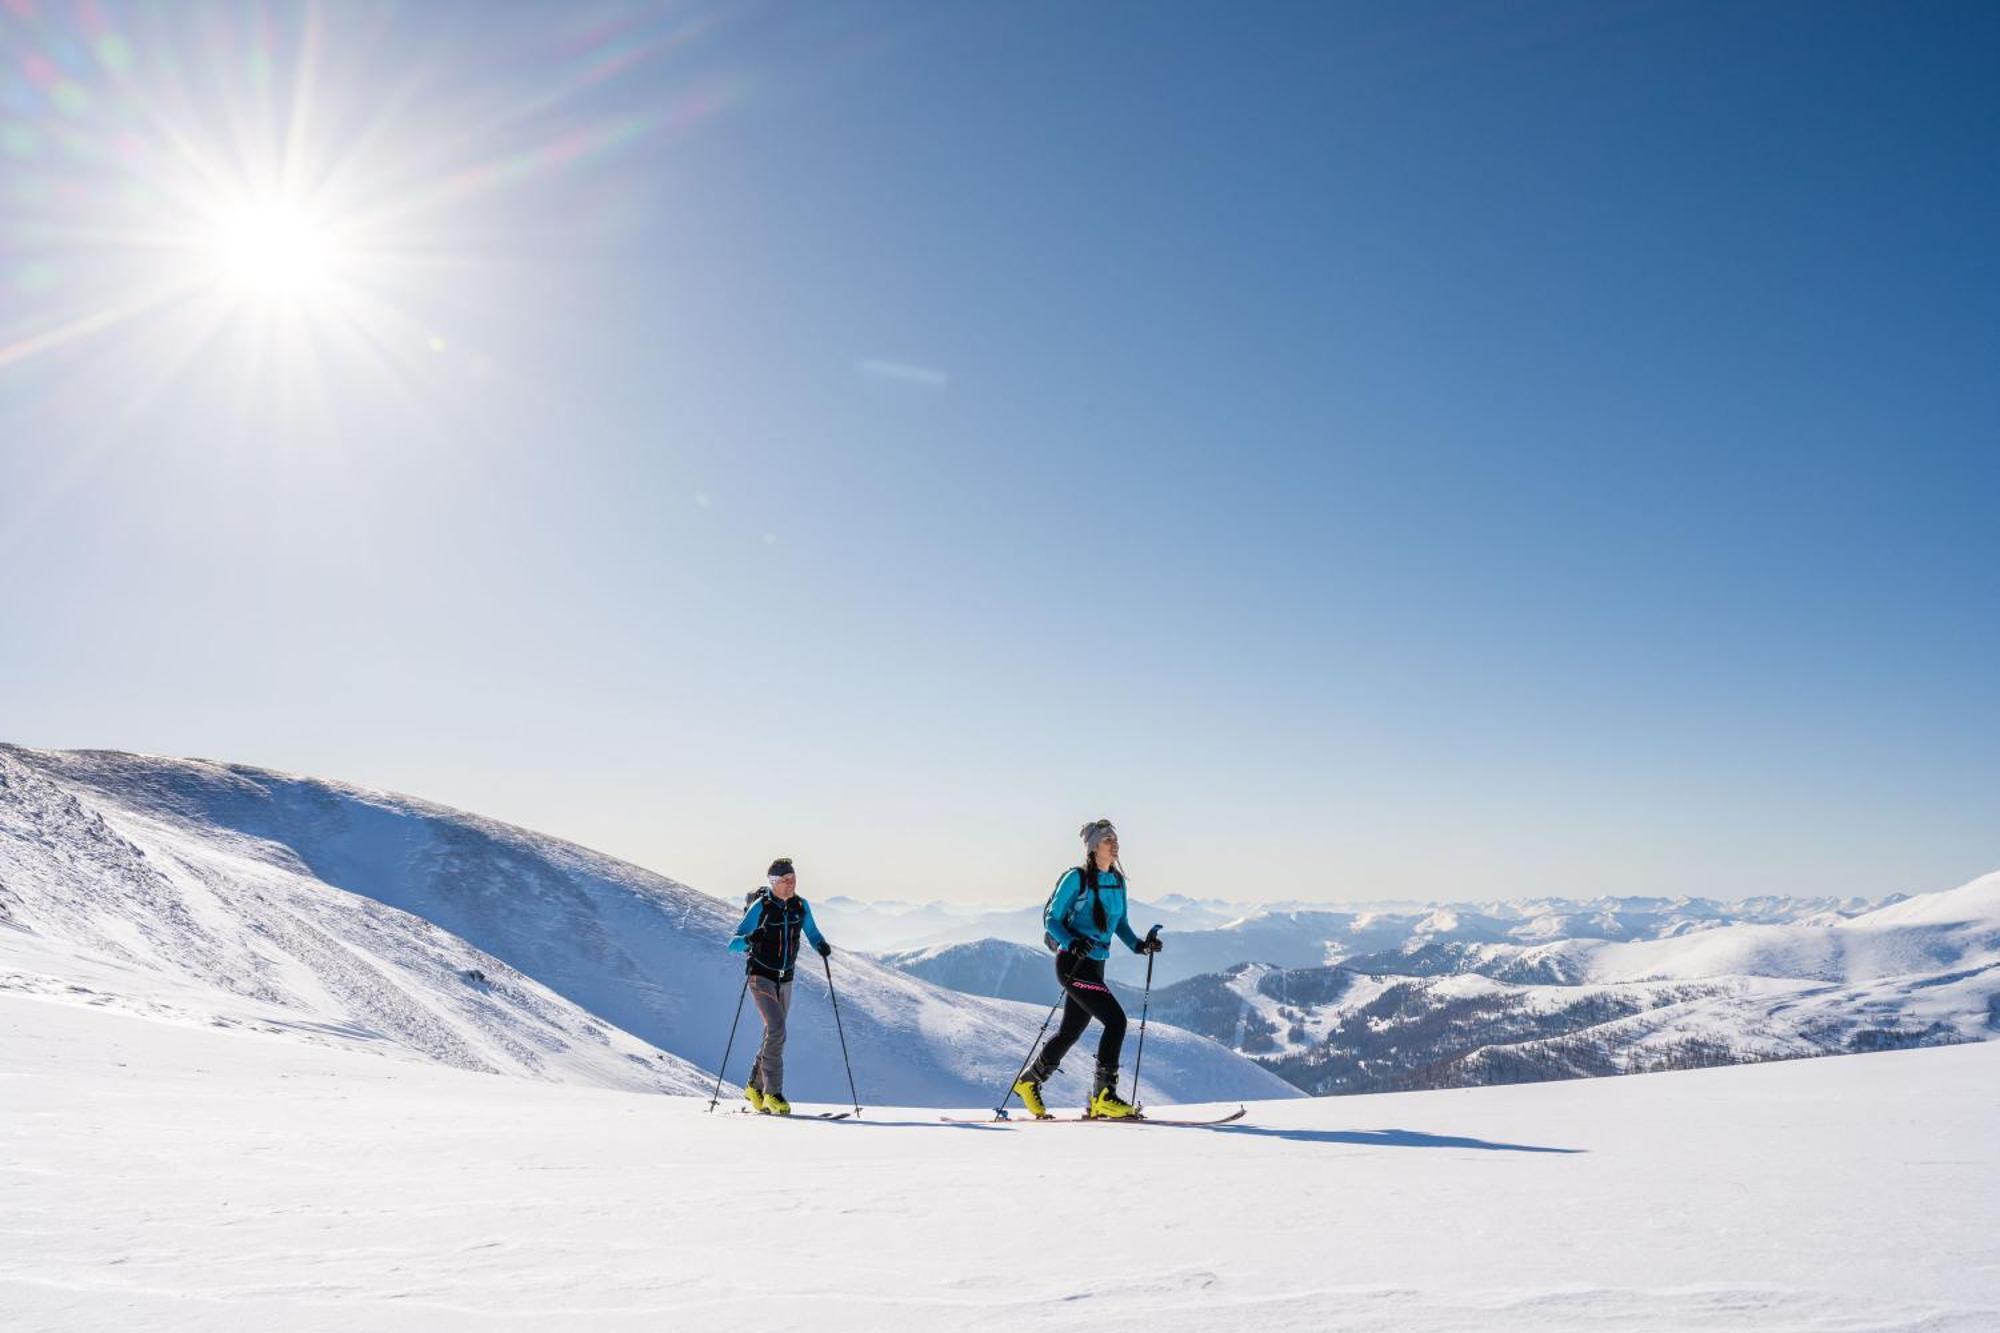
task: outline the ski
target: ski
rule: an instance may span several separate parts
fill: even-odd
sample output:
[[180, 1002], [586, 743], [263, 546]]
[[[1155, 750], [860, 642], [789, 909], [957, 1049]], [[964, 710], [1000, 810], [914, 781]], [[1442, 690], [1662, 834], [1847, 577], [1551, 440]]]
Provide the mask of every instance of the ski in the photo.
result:
[[1174, 1127], [1203, 1127], [1227, 1124], [1243, 1118], [1247, 1109], [1240, 1106], [1233, 1112], [1219, 1117], [1204, 1119], [1167, 1118], [1142, 1114], [1121, 1119], [1081, 1116], [1016, 1117], [999, 1115], [981, 1118], [943, 1116], [939, 1119], [946, 1124], [1021, 1125], [1041, 1123], [1082, 1123], [1086, 1122], [1147, 1124]]
[[[1185, 1127], [1201, 1127], [1227, 1124], [1245, 1118], [1246, 1108], [1239, 1106], [1235, 1111], [1217, 1117], [1202, 1119], [1168, 1118], [1142, 1114], [1128, 1119], [1133, 1123]], [[1102, 1123], [1122, 1123], [1117, 1119], [1099, 1118]]]
[[850, 1111], [819, 1113], [804, 1113], [782, 1116], [771, 1113], [757, 1111], [744, 1107], [735, 1109], [735, 1114], [761, 1117], [776, 1120], [809, 1120], [832, 1121], [851, 1118], [855, 1112]]

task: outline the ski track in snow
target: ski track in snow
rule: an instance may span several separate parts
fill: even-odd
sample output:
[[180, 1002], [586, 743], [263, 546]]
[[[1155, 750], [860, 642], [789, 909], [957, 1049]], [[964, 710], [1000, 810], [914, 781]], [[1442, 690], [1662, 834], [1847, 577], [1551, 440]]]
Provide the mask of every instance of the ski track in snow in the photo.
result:
[[1249, 1121], [1218, 1129], [942, 1126], [933, 1110], [869, 1108], [861, 1121], [778, 1123], [704, 1111], [705, 1101], [487, 1076], [241, 1031], [195, 1028], [20, 993], [0, 996], [0, 1326], [39, 1330], [661, 1329], [783, 1326], [859, 1330], [1213, 1330], [1732, 1330], [1989, 1332], [2000, 1327], [2000, 1043], [1684, 1073], [1419, 1094], [1253, 1103]]

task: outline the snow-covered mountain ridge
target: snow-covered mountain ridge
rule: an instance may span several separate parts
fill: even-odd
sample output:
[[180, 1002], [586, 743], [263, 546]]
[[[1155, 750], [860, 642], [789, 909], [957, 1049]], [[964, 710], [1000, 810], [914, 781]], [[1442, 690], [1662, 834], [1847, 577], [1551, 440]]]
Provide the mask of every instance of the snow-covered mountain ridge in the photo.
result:
[[1517, 1081], [1965, 1042], [2000, 1037], [2000, 874], [1825, 924], [1739, 925], [1644, 941], [1568, 940], [1547, 944], [1417, 941], [1330, 967], [1291, 969], [1253, 963], [1176, 984], [1155, 996], [1156, 1011], [1249, 1053], [1311, 1092], [1335, 1092]]
[[939, 985], [964, 992], [1050, 1005], [1061, 991], [1053, 970], [1052, 955], [1043, 947], [1034, 948], [997, 939], [984, 939], [967, 943], [951, 944], [879, 955], [882, 962]]
[[[464, 1068], [684, 1092], [712, 1079], [742, 987], [741, 962], [723, 950], [741, 906], [573, 844], [405, 796], [241, 766], [97, 751], [55, 752], [0, 745], [0, 986], [159, 1013], [282, 1026], [304, 1040], [358, 1042]], [[1016, 1068], [1044, 1010], [940, 989], [843, 948], [832, 960], [861, 1097], [905, 1104], [966, 1104], [992, 1097]], [[1284, 1083], [1213, 1041], [1156, 1024], [1146, 1045], [1146, 1083], [1159, 1101], [1290, 1094]], [[819, 967], [801, 969], [787, 1056], [788, 1090], [801, 1098], [844, 1099], [848, 1089]], [[1054, 1087], [1058, 1098], [1080, 1098], [1088, 1070], [1068, 1069]], [[739, 1076], [749, 1063], [755, 1021], [747, 1017], [731, 1065]]]
[[219, 830], [209, 837], [192, 836], [174, 821], [105, 800], [91, 790], [53, 778], [17, 750], [0, 747], [0, 991], [36, 994], [182, 1022], [286, 1033], [310, 1042], [347, 1044], [470, 1070], [690, 1094], [707, 1083], [699, 1069], [608, 1024], [501, 961], [415, 915], [318, 881], [279, 849]]

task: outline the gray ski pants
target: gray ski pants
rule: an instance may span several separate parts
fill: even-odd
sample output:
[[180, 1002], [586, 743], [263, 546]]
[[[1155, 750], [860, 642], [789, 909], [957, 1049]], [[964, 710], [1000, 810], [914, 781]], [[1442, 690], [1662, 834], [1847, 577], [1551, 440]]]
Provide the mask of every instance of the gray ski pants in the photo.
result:
[[782, 983], [754, 974], [749, 980], [750, 995], [764, 1024], [764, 1037], [750, 1075], [750, 1084], [765, 1092], [783, 1094], [783, 1060], [788, 1012], [792, 993], [792, 982]]

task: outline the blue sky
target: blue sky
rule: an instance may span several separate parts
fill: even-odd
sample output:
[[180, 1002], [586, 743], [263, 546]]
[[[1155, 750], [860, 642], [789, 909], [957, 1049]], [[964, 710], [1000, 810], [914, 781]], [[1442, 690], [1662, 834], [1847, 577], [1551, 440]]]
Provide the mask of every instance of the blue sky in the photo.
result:
[[[2000, 388], [1999, 11], [1988, 5], [361, 6], [188, 8], [0, 5], [0, 731], [17, 742], [205, 755], [402, 789], [569, 836], [721, 892], [789, 852], [817, 893], [1036, 900], [1089, 816], [1118, 818], [1140, 888], [1252, 899], [1907, 891], [1946, 887], [2000, 865]], [[335, 280], [304, 295], [211, 291], [201, 226], [289, 162], [343, 251]]]

